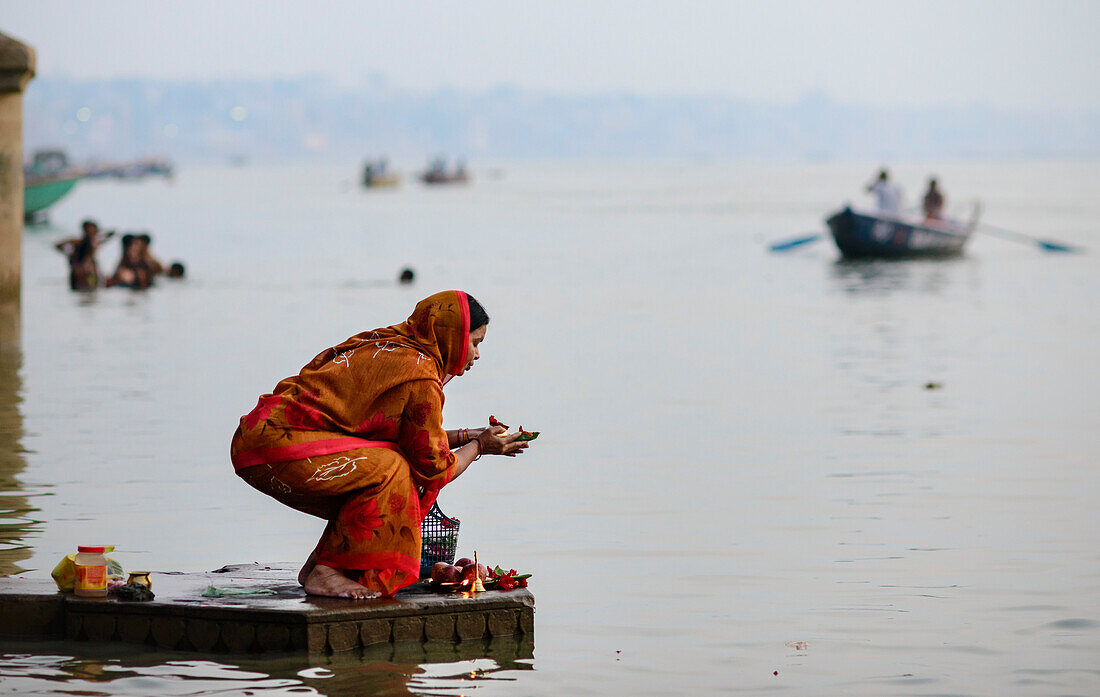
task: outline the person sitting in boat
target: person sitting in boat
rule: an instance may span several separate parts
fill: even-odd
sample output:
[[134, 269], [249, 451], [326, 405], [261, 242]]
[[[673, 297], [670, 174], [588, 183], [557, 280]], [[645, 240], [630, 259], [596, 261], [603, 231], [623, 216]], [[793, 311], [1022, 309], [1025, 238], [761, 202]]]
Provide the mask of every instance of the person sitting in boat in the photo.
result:
[[888, 170], [884, 168], [880, 171], [876, 179], [865, 188], [876, 197], [876, 207], [882, 212], [893, 214], [900, 213], [902, 206], [902, 192], [899, 186], [890, 180]]
[[923, 198], [922, 207], [926, 220], [942, 220], [945, 203], [945, 198], [938, 186], [937, 178], [930, 178], [928, 184], [928, 189]]
[[237, 474], [252, 487], [297, 510], [329, 521], [321, 538], [297, 577], [308, 594], [352, 598], [388, 597], [420, 579], [421, 523], [441, 490], [483, 454], [517, 456], [529, 446], [501, 425], [446, 431], [443, 427], [444, 384], [473, 368], [490, 319], [480, 303], [464, 292], [451, 290], [434, 294], [419, 302], [406, 322], [361, 333], [321, 352], [295, 376], [280, 381], [272, 393], [261, 396], [255, 408], [242, 417], [231, 442], [231, 460]]
[[105, 284], [109, 287], [125, 287], [137, 289], [149, 288], [153, 283], [153, 274], [143, 255], [136, 234], [126, 234], [121, 237], [122, 251], [122, 256], [114, 272]]
[[80, 291], [95, 289], [99, 284], [99, 271], [95, 258], [95, 254], [99, 247], [116, 233], [112, 230], [100, 235], [99, 224], [92, 220], [85, 220], [82, 224], [82, 236], [78, 238], [72, 238], [60, 241], [54, 247], [68, 257], [70, 268], [70, 286], [72, 290]]

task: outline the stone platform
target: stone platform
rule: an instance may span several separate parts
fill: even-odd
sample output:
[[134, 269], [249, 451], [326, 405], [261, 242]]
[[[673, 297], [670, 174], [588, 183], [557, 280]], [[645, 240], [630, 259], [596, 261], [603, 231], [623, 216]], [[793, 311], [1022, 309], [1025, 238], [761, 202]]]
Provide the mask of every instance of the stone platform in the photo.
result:
[[[356, 600], [307, 596], [296, 581], [297, 567], [290, 564], [242, 564], [204, 573], [152, 572], [151, 578], [156, 599], [145, 602], [123, 602], [114, 598], [90, 599], [58, 592], [52, 581], [0, 577], [0, 639], [63, 639], [73, 641], [117, 641], [155, 646], [165, 649], [223, 653], [294, 652], [335, 653], [395, 643], [452, 643], [467, 640], [517, 636], [529, 643], [533, 637], [534, 597], [525, 589], [476, 593], [439, 593], [421, 583], [403, 590], [393, 599]], [[212, 598], [201, 596], [206, 587], [243, 590], [263, 588], [274, 590], [276, 595]]]

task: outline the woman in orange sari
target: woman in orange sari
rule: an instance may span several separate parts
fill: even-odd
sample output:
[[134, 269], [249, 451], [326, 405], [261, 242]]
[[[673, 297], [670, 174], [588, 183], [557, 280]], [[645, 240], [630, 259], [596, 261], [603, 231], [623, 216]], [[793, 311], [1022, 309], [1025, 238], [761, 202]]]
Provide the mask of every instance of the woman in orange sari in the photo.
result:
[[238, 475], [253, 487], [294, 508], [329, 521], [326, 530], [298, 576], [308, 594], [357, 598], [390, 596], [419, 579], [421, 541], [420, 524], [441, 489], [483, 454], [519, 455], [528, 445], [500, 426], [445, 431], [442, 423], [443, 387], [452, 377], [463, 375], [479, 357], [479, 346], [487, 330], [488, 316], [477, 301], [462, 291], [445, 291], [420, 301], [407, 322], [358, 334], [319, 354], [295, 376], [280, 381], [272, 393], [261, 396], [255, 408], [243, 417], [231, 443], [231, 459]]

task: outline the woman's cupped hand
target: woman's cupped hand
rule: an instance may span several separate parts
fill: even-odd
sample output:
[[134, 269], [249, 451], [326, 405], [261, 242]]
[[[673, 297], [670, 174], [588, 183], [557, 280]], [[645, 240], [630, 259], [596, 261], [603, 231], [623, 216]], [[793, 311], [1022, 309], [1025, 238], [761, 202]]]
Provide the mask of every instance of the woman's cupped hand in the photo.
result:
[[483, 453], [514, 457], [520, 454], [529, 447], [530, 442], [524, 441], [518, 443], [516, 439], [522, 434], [518, 432], [509, 434], [506, 427], [499, 425], [491, 425], [482, 431], [477, 437], [481, 444]]

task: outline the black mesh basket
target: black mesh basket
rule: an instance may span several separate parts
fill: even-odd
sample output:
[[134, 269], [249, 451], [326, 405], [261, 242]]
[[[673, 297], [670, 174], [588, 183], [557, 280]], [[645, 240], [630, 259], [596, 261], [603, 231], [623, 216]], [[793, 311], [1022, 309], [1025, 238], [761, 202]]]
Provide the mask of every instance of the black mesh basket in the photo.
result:
[[442, 561], [450, 564], [454, 562], [457, 546], [458, 533], [460, 524], [459, 519], [447, 517], [439, 507], [437, 503], [434, 503], [421, 524], [422, 542], [420, 573], [421, 579], [429, 576], [433, 565]]

